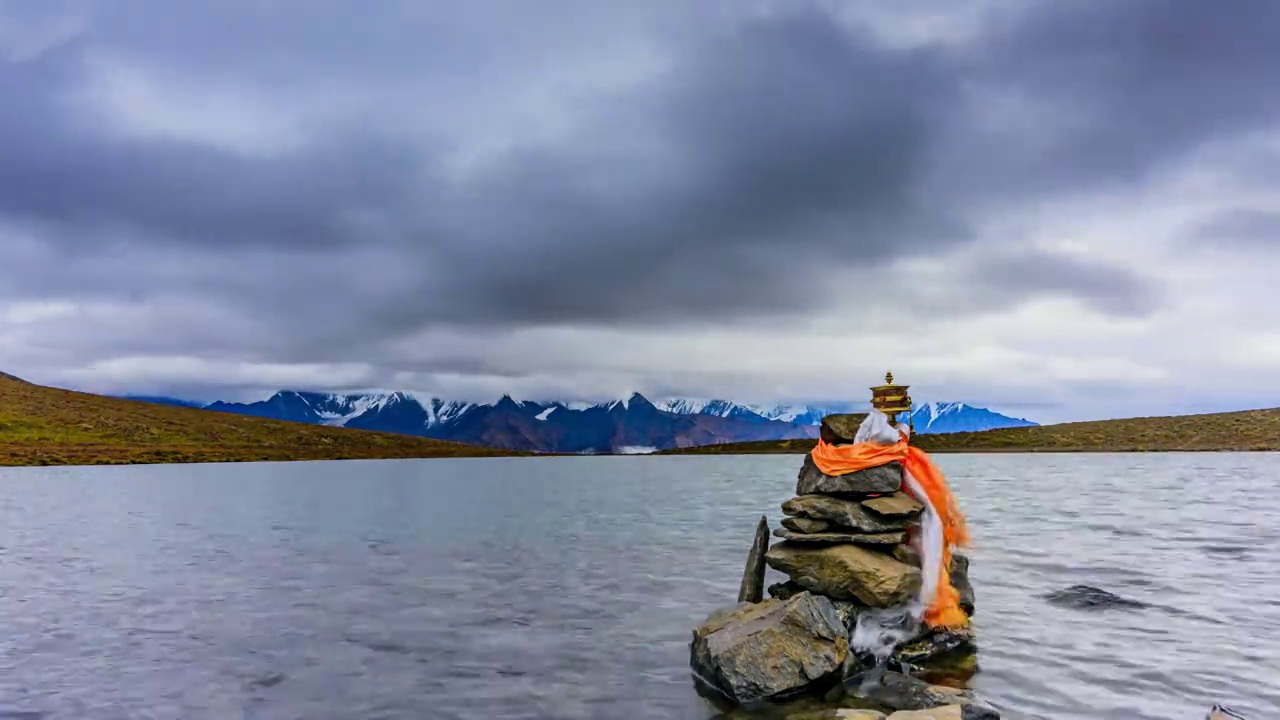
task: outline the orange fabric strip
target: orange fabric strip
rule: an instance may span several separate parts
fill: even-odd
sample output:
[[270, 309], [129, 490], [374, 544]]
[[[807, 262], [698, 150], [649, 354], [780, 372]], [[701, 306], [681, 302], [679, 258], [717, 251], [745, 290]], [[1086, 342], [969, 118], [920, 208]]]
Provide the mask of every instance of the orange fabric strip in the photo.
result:
[[909, 446], [906, 434], [902, 432], [902, 439], [894, 445], [883, 445], [868, 443], [833, 445], [820, 440], [812, 453], [814, 465], [826, 475], [841, 475], [896, 461], [901, 462], [905, 470], [917, 481], [940, 520], [943, 531], [943, 554], [935, 596], [925, 611], [924, 619], [931, 628], [961, 627], [967, 624], [969, 618], [959, 606], [959, 594], [951, 583], [948, 573], [952, 547], [969, 545], [970, 540], [967, 523], [942, 473], [925, 451]]

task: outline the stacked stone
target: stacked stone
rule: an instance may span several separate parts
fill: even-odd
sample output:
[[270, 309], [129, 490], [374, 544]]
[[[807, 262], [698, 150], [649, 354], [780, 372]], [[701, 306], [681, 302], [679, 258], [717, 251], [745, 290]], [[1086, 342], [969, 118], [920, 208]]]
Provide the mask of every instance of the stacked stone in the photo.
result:
[[797, 484], [797, 496], [783, 503], [782, 510], [787, 516], [773, 534], [783, 539], [765, 554], [766, 564], [792, 578], [789, 584], [769, 588], [772, 595], [793, 594], [794, 589], [803, 589], [841, 601], [856, 601], [870, 608], [888, 608], [903, 605], [918, 593], [922, 579], [919, 565], [908, 561], [914, 556], [907, 542], [909, 528], [918, 521], [923, 506], [901, 490], [902, 468], [897, 462], [842, 476], [826, 476], [817, 468], [807, 456]]
[[[690, 659], [698, 685], [739, 704], [781, 699], [847, 678], [840, 688], [858, 687], [859, 701], [869, 701], [870, 685], [850, 678], [875, 660], [857, 656], [849, 642], [863, 613], [904, 607], [918, 595], [922, 582], [921, 562], [907, 540], [917, 534], [924, 507], [903, 489], [903, 467], [896, 462], [840, 476], [825, 476], [807, 455], [797, 478], [796, 496], [783, 503], [783, 525], [772, 533], [782, 541], [768, 548], [768, 523], [762, 518], [747, 564], [737, 605], [714, 612], [694, 633]], [[896, 676], [919, 691], [909, 699], [896, 690], [872, 704], [885, 710], [918, 710], [957, 703], [965, 705], [965, 718], [999, 717], [969, 696], [948, 698], [947, 691], [896, 673], [878, 673], [880, 686]], [[902, 671], [915, 671], [930, 659], [970, 643], [969, 633], [933, 633], [925, 629], [896, 648], [890, 662]], [[851, 443], [865, 415], [834, 415], [824, 418], [820, 432], [827, 443]], [[973, 614], [973, 592], [967, 581], [967, 559], [954, 555], [951, 580], [961, 595], [961, 606]], [[765, 564], [790, 578], [767, 588], [771, 599], [763, 599]]]
[[[781, 505], [786, 517], [773, 535], [783, 539], [764, 554], [767, 565], [791, 577], [789, 581], [769, 587], [770, 596], [785, 599], [805, 590], [834, 600], [842, 618], [852, 630], [858, 614], [867, 609], [887, 609], [903, 606], [918, 595], [922, 581], [921, 560], [907, 539], [918, 535], [923, 505], [904, 490], [902, 464], [895, 462], [839, 476], [825, 475], [815, 464], [811, 455], [806, 455], [797, 480], [796, 496]], [[865, 414], [843, 414], [824, 417], [821, 428], [823, 440], [833, 444], [852, 443]], [[956, 554], [951, 565], [952, 580], [961, 596], [961, 607], [971, 615], [974, 610], [974, 595], [967, 578], [968, 559]], [[944, 643], [955, 646], [967, 639], [952, 632]], [[923, 648], [901, 648], [918, 656]]]

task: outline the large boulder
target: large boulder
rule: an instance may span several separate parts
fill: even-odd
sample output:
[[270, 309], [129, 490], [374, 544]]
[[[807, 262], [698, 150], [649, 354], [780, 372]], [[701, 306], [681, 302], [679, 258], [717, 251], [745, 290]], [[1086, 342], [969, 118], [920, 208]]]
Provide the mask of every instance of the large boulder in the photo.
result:
[[827, 495], [811, 494], [792, 498], [782, 504], [782, 510], [786, 515], [825, 521], [856, 532], [871, 533], [878, 533], [900, 531], [907, 528], [907, 519], [890, 519], [879, 516], [866, 508], [861, 502]]
[[901, 464], [895, 461], [882, 465], [838, 476], [826, 475], [816, 467], [811, 454], [806, 454], [804, 462], [798, 476], [796, 495], [826, 494], [833, 495], [851, 495], [860, 496], [893, 493], [901, 489], [903, 473]]
[[773, 546], [766, 554], [766, 561], [769, 566], [789, 576], [791, 580], [813, 592], [840, 600], [857, 600], [871, 607], [892, 607], [907, 601], [918, 592], [922, 581], [920, 569], [900, 562], [886, 554], [855, 545], [808, 546], [790, 541], [784, 541]]
[[781, 698], [801, 692], [812, 686], [835, 678], [848, 654], [847, 632], [830, 599], [805, 592], [784, 601], [773, 599], [754, 604], [744, 603], [712, 613], [703, 624], [694, 630], [691, 645], [691, 665], [698, 679], [739, 704]]

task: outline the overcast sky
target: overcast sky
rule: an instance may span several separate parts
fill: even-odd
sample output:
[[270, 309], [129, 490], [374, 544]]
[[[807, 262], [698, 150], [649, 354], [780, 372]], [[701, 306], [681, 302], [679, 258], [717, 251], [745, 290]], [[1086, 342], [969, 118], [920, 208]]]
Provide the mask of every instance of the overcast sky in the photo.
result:
[[601, 399], [630, 393], [779, 401], [863, 399], [890, 368], [918, 400], [964, 400], [1044, 421], [1280, 406], [1280, 3], [1273, 0], [872, 1], [642, 0], [383, 0], [0, 0], [0, 369], [38, 382], [101, 392], [160, 392], [203, 399], [256, 397], [277, 388], [406, 390], [484, 402], [500, 397]]

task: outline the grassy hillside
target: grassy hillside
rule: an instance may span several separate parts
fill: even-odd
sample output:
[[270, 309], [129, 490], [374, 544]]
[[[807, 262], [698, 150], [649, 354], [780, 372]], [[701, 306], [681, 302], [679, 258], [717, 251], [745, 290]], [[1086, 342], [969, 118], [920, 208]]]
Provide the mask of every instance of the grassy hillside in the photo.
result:
[[505, 451], [408, 436], [272, 420], [114, 398], [40, 386], [0, 373], [0, 465], [48, 465], [153, 463], [489, 456], [512, 455]]
[[[1080, 422], [1034, 427], [1009, 428], [977, 432], [916, 435], [912, 444], [931, 452], [1000, 452], [1257, 451], [1280, 450], [1280, 408], [1225, 413]], [[663, 454], [802, 454], [811, 450], [816, 440], [784, 440], [707, 446], [667, 451]]]

